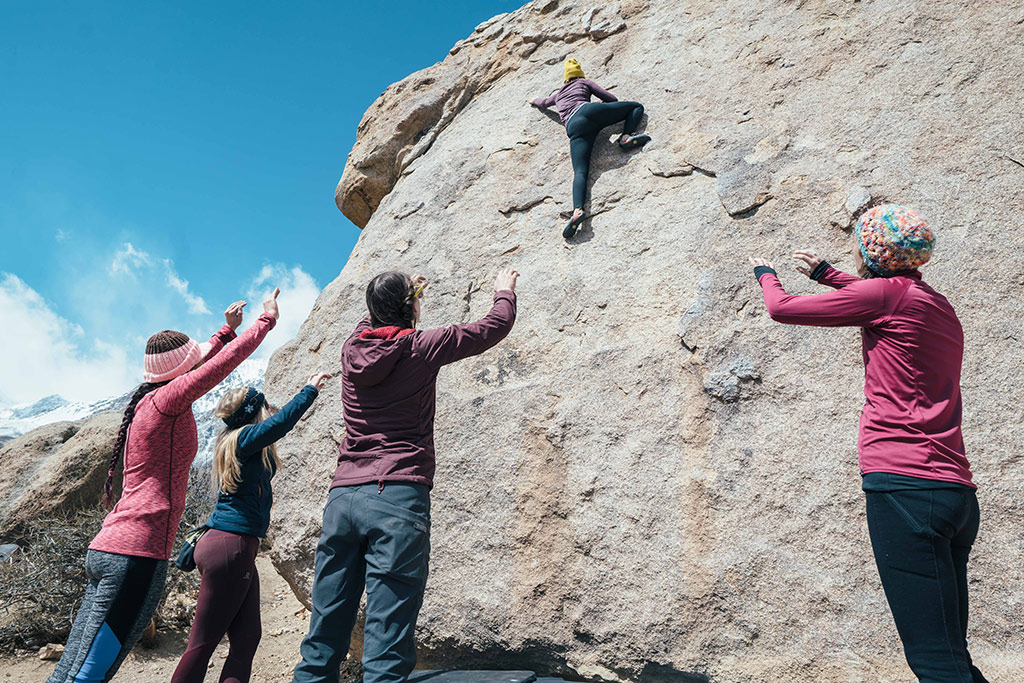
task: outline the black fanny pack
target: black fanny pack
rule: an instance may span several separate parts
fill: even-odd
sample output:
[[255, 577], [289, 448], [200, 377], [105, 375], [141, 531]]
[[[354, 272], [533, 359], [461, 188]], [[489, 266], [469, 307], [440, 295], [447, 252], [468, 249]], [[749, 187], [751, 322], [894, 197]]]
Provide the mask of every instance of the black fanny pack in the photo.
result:
[[174, 563], [176, 567], [185, 572], [190, 572], [196, 568], [194, 556], [195, 547], [199, 540], [210, 528], [206, 525], [202, 525], [191, 530], [186, 533], [177, 558]]

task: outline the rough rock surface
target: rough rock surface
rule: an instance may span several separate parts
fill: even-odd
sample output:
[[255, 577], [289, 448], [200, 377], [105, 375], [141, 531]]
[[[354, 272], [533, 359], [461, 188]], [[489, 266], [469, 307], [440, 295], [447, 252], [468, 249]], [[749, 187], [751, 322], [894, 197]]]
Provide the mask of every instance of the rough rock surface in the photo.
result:
[[[963, 377], [965, 434], [980, 490], [983, 528], [971, 560], [971, 649], [992, 680], [1024, 680], [1024, 534], [1020, 293], [1024, 270], [1014, 231], [1024, 217], [1024, 130], [1017, 96], [1024, 57], [1024, 7], [1007, 2], [715, 2], [538, 0], [480, 26], [443, 61], [390, 87], [366, 113], [337, 191], [338, 205], [365, 230], [340, 276], [325, 289], [297, 338], [274, 356], [266, 378], [270, 398], [283, 401], [315, 370], [338, 371], [341, 345], [363, 313], [364, 283], [380, 270], [399, 268], [431, 277], [422, 324], [427, 327], [475, 319], [487, 311], [494, 271], [508, 264], [521, 270], [519, 322], [509, 338], [489, 353], [443, 370], [439, 382], [431, 574], [417, 637], [424, 665], [509, 667], [630, 681], [901, 681], [909, 678], [869, 551], [855, 451], [862, 378], [858, 330], [786, 327], [769, 321], [745, 258], [752, 253], [774, 258], [790, 291], [807, 295], [817, 288], [786, 265], [793, 248], [814, 247], [841, 268], [852, 268], [850, 227], [863, 207], [891, 200], [913, 205], [930, 217], [938, 233], [938, 250], [924, 277], [949, 297], [963, 320], [968, 342]], [[563, 59], [577, 57], [590, 78], [646, 106], [652, 143], [641, 153], [624, 154], [601, 139], [593, 157], [591, 220], [568, 245], [559, 236], [569, 205], [571, 174], [565, 131], [526, 101], [559, 86]], [[328, 388], [282, 447], [273, 533], [275, 564], [307, 603], [314, 550], [342, 423], [339, 392]]]
[[16, 539], [24, 521], [67, 513], [97, 504], [101, 496], [111, 453], [122, 416], [119, 412], [106, 412], [78, 422], [59, 422], [42, 426], [7, 443], [0, 448], [0, 527], [0, 539]]

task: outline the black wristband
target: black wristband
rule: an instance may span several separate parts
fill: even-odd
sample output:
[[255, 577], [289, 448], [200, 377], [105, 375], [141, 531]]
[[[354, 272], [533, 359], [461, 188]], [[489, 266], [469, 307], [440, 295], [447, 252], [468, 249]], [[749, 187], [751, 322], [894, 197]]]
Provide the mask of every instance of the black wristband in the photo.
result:
[[772, 268], [768, 266], [755, 266], [754, 271], [755, 279], [759, 281], [761, 276], [767, 273], [770, 273], [777, 276], [776, 271]]
[[809, 275], [810, 279], [817, 280], [824, 274], [827, 269], [831, 267], [829, 263], [823, 260], [815, 268]]

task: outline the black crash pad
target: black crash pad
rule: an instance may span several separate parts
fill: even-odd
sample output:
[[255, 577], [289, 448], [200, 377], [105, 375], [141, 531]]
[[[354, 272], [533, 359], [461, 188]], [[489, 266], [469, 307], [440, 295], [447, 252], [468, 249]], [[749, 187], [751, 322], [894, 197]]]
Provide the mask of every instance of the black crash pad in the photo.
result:
[[415, 671], [408, 679], [408, 683], [534, 683], [537, 679], [535, 673], [530, 671], [460, 671], [438, 670]]

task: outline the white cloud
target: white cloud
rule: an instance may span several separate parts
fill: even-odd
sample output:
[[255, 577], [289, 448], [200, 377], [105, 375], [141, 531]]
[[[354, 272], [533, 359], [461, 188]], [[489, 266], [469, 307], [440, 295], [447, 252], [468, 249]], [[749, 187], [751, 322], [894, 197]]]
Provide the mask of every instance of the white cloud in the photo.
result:
[[4, 351], [0, 356], [0, 384], [3, 388], [3, 399], [11, 404], [33, 401], [50, 394], [59, 394], [72, 401], [93, 401], [121, 394], [137, 384], [141, 375], [141, 359], [128, 354], [124, 348], [98, 339], [88, 341], [80, 327], [59, 316], [38, 293], [14, 274], [0, 273], [0, 317], [4, 322]]
[[210, 310], [202, 297], [191, 292], [189, 288], [189, 282], [178, 275], [170, 259], [154, 259], [151, 255], [144, 251], [136, 249], [130, 242], [125, 242], [120, 249], [116, 252], [109, 269], [110, 275], [121, 274], [137, 280], [140, 271], [158, 264], [162, 266], [166, 285], [179, 294], [188, 307], [189, 312], [193, 314], [211, 314]]
[[263, 310], [262, 302], [273, 292], [275, 287], [280, 287], [281, 292], [278, 298], [280, 317], [277, 324], [255, 353], [253, 357], [268, 359], [274, 350], [295, 337], [301, 325], [309, 315], [321, 290], [319, 286], [312, 277], [297, 266], [289, 268], [281, 264], [270, 264], [264, 266], [248, 286], [247, 291], [246, 324], [251, 323]]
[[211, 312], [202, 297], [192, 294], [189, 290], [189, 282], [180, 278], [175, 271], [172, 262], [166, 258], [163, 262], [167, 270], [167, 281], [168, 285], [178, 292], [182, 297], [188, 306], [190, 313], [197, 314], [210, 314]]
[[109, 269], [112, 275], [119, 273], [135, 277], [135, 272], [143, 267], [152, 264], [153, 260], [146, 252], [137, 250], [134, 247], [129, 241], [123, 244], [121, 249], [116, 252]]

